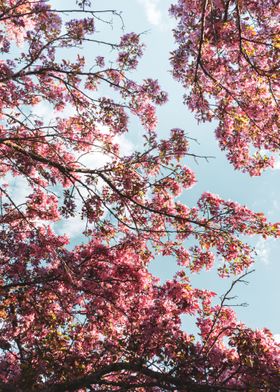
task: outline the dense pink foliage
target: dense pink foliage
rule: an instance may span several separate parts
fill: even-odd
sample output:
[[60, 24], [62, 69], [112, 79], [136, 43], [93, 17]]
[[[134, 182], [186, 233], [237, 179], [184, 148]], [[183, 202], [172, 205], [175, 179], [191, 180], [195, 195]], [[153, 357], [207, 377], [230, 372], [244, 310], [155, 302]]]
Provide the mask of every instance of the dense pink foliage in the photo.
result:
[[[168, 96], [160, 88], [157, 81], [148, 78], [141, 83], [131, 80], [131, 74], [143, 53], [143, 46], [137, 33], [125, 34], [117, 45], [97, 40], [95, 23], [99, 14], [88, 10], [89, 3], [82, 0], [75, 19], [62, 18], [60, 10], [52, 10], [46, 1], [6, 0], [0, 3], [2, 53], [0, 82], [1, 96], [0, 150], [1, 154], [0, 305], [0, 391], [118, 391], [131, 390], [139, 392], [249, 390], [276, 391], [279, 384], [279, 347], [268, 330], [254, 331], [238, 321], [232, 309], [228, 307], [228, 292], [219, 305], [215, 304], [216, 293], [191, 287], [190, 273], [213, 268], [217, 257], [223, 261], [217, 272], [222, 276], [244, 274], [253, 262], [253, 249], [241, 239], [243, 235], [280, 236], [280, 224], [269, 224], [262, 213], [255, 213], [238, 204], [208, 193], [203, 194], [194, 208], [178, 202], [177, 195], [195, 185], [195, 175], [185, 164], [185, 158], [189, 153], [189, 142], [181, 129], [173, 128], [168, 139], [162, 141], [156, 134], [156, 106], [166, 102]], [[163, 284], [149, 272], [148, 267], [155, 254], [176, 256], [180, 270], [172, 279]], [[121, 155], [118, 137], [128, 131], [128, 118], [137, 118], [143, 127], [144, 149]], [[54, 223], [80, 216], [84, 219], [86, 243], [69, 248], [69, 237], [56, 234]], [[90, 44], [108, 45], [113, 51], [114, 61], [106, 59], [102, 53], [93, 60], [94, 67], [83, 58], [78, 47]], [[181, 315], [193, 315], [201, 332], [198, 339], [181, 329]], [[29, 194], [22, 204], [18, 203], [10, 175], [28, 183]], [[89, 153], [93, 156], [100, 152], [107, 157], [106, 163], [92, 167], [84, 165], [82, 157]], [[49, 104], [53, 115], [51, 121], [36, 115], [39, 102]], [[67, 50], [72, 52], [67, 59], [60, 59]], [[109, 88], [113, 92], [103, 96], [101, 92]]]
[[274, 165], [273, 153], [279, 153], [280, 138], [279, 127], [280, 122], [279, 113], [280, 87], [279, 80], [279, 53], [280, 45], [279, 41], [280, 27], [279, 19], [280, 9], [279, 1], [269, 0], [265, 1], [251, 0], [180, 0], [171, 7], [171, 14], [177, 18], [178, 25], [174, 32], [178, 47], [172, 54], [173, 75], [189, 90], [185, 97], [185, 101], [189, 108], [196, 113], [198, 119], [203, 121], [218, 120], [216, 134], [221, 148], [227, 151], [228, 158], [235, 168], [258, 176], [265, 169]]

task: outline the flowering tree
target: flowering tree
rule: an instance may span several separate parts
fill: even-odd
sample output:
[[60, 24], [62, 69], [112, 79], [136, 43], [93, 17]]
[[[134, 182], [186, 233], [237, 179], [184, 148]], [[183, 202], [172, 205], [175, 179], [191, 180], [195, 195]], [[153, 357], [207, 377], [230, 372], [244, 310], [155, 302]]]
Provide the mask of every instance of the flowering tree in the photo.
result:
[[273, 0], [263, 1], [215, 0], [211, 1], [205, 0], [197, 1], [179, 0], [177, 4], [171, 7], [171, 12], [178, 20], [178, 25], [174, 33], [178, 48], [173, 52], [172, 59], [174, 77], [180, 81], [188, 90], [185, 101], [189, 108], [197, 114], [197, 118], [203, 121], [218, 120], [216, 135], [222, 149], [227, 151], [228, 158], [235, 168], [254, 175], [259, 175], [265, 169], [274, 165], [273, 152], [279, 153], [279, 48], [279, 2]]
[[[156, 106], [165, 103], [167, 96], [155, 80], [147, 79], [137, 84], [131, 77], [143, 50], [139, 35], [132, 33], [123, 35], [117, 44], [99, 40], [95, 25], [100, 18], [115, 14], [113, 10], [93, 11], [87, 1], [78, 2], [77, 8], [65, 10], [55, 9], [46, 1], [4, 0], [0, 5], [2, 55], [0, 80], [1, 96], [1, 194], [0, 365], [0, 391], [201, 391], [254, 390], [276, 391], [279, 384], [279, 347], [268, 330], [254, 331], [239, 322], [228, 304], [231, 289], [248, 274], [248, 268], [253, 262], [253, 249], [241, 239], [245, 235], [280, 236], [279, 224], [268, 223], [263, 214], [255, 213], [236, 203], [223, 200], [212, 194], [204, 193], [195, 207], [188, 207], [177, 200], [177, 196], [195, 183], [194, 173], [184, 165], [184, 158], [190, 154], [188, 140], [181, 129], [173, 128], [168, 139], [162, 140], [156, 134]], [[218, 270], [220, 277], [238, 275], [218, 305], [215, 301], [216, 293], [191, 287], [190, 272], [213, 268], [217, 255], [224, 263]], [[147, 269], [155, 253], [175, 256], [181, 269], [163, 285]], [[84, 235], [88, 241], [69, 249], [69, 237], [56, 234], [56, 228], [60, 221], [79, 215], [85, 222]], [[144, 147], [127, 155], [121, 154], [118, 137], [128, 131], [128, 120], [135, 118], [143, 127]], [[110, 47], [115, 59], [98, 55], [90, 65], [79, 49], [88, 45]], [[197, 340], [181, 328], [180, 317], [185, 314], [195, 316], [201, 336]], [[18, 203], [10, 178], [26, 180], [28, 193], [23, 203]], [[100, 152], [106, 156], [106, 164], [87, 166], [82, 158], [86, 155], [97, 156]], [[36, 110], [41, 102], [49, 105], [53, 115], [51, 121], [38, 116]], [[193, 245], [186, 248], [185, 239]]]

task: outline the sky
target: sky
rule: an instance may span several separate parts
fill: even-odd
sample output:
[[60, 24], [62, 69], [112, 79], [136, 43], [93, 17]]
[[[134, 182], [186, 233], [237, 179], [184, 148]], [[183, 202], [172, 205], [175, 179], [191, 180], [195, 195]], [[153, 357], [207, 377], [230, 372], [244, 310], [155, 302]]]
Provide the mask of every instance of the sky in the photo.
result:
[[[224, 153], [220, 151], [214, 134], [215, 124], [211, 123], [197, 124], [193, 114], [182, 103], [183, 88], [172, 78], [169, 60], [170, 53], [175, 47], [172, 35], [172, 29], [176, 25], [167, 12], [173, 1], [167, 0], [97, 0], [93, 3], [96, 9], [112, 8], [122, 12], [122, 17], [125, 27], [125, 32], [143, 33], [142, 38], [146, 46], [145, 54], [139, 65], [137, 73], [139, 78], [151, 77], [158, 79], [163, 89], [169, 92], [169, 103], [158, 110], [159, 123], [158, 128], [159, 135], [165, 136], [170, 129], [177, 127], [182, 128], [192, 137], [197, 139], [199, 143], [192, 143], [190, 152], [216, 157], [207, 161], [201, 160], [197, 163], [192, 159], [186, 162], [195, 171], [197, 178], [197, 184], [194, 188], [183, 195], [182, 200], [189, 205], [193, 205], [203, 191], [208, 191], [217, 194], [226, 200], [230, 199], [244, 205], [255, 211], [263, 211], [271, 221], [280, 221], [280, 160], [275, 169], [266, 172], [260, 177], [254, 177], [235, 171], [227, 161]], [[279, 282], [280, 264], [278, 259], [280, 254], [280, 240], [264, 240], [259, 238], [255, 244], [257, 252], [256, 261], [254, 266], [255, 272], [248, 277], [249, 285], [239, 285], [233, 294], [238, 295], [237, 303], [248, 303], [247, 307], [235, 308], [239, 318], [249, 326], [255, 328], [267, 327], [280, 338], [280, 314], [279, 309], [280, 295]], [[211, 289], [222, 295], [231, 284], [230, 280], [217, 279], [214, 272], [207, 272], [192, 276], [193, 285]], [[172, 277], [176, 268], [175, 261], [170, 258], [161, 258], [152, 263], [151, 271], [163, 281]], [[183, 326], [188, 330], [188, 323], [185, 319]]]
[[[170, 53], [175, 47], [172, 35], [172, 29], [176, 26], [167, 12], [172, 2], [168, 0], [95, 0], [93, 4], [95, 10], [114, 9], [121, 12], [122, 20], [116, 16], [112, 24], [99, 23], [100, 37], [117, 41], [123, 27], [125, 32], [131, 32], [142, 33], [142, 39], [146, 46], [145, 54], [139, 65], [136, 75], [138, 79], [150, 77], [157, 79], [164, 90], [168, 91], [169, 97], [169, 102], [158, 110], [159, 121], [157, 131], [160, 137], [165, 137], [171, 128], [183, 128], [189, 136], [198, 140], [191, 143], [191, 152], [200, 155], [213, 156], [214, 159], [194, 161], [190, 156], [185, 163], [195, 171], [197, 179], [197, 184], [192, 190], [184, 193], [181, 200], [191, 207], [205, 190], [217, 194], [224, 199], [238, 202], [257, 212], [264, 212], [272, 222], [280, 221], [280, 158], [275, 170], [266, 171], [261, 177], [252, 178], [245, 174], [235, 171], [227, 161], [224, 153], [220, 151], [214, 133], [215, 123], [197, 124], [193, 114], [182, 103], [183, 88], [172, 78], [169, 60]], [[249, 285], [239, 285], [233, 294], [238, 296], [237, 303], [249, 303], [247, 307], [235, 308], [239, 319], [250, 327], [255, 328], [268, 327], [280, 340], [280, 314], [279, 309], [280, 295], [279, 282], [280, 264], [278, 258], [280, 254], [280, 240], [264, 240], [260, 238], [255, 243], [257, 254], [254, 268], [255, 272], [248, 277]], [[225, 279], [218, 279], [213, 271], [193, 275], [191, 281], [195, 287], [207, 288], [216, 292], [220, 295], [224, 294], [231, 285], [231, 280]], [[151, 265], [150, 270], [163, 281], [171, 279], [177, 267], [175, 261], [171, 258], [157, 258]], [[129, 134], [120, 140], [124, 152], [129, 152], [140, 142], [138, 125], [132, 122]], [[73, 244], [80, 240], [81, 225], [75, 219], [59, 226], [57, 230], [61, 234], [66, 233], [71, 235]], [[37, 115], [43, 115], [45, 119], [52, 115], [46, 106], [42, 105], [37, 108]], [[52, 0], [53, 4], [61, 9], [65, 6], [69, 7], [69, 0]], [[104, 156], [87, 157], [87, 164], [93, 165], [97, 158], [100, 165], [104, 160]], [[186, 317], [183, 321], [183, 328], [190, 332], [194, 331], [194, 326]], [[92, 60], [99, 54], [97, 46], [95, 54], [91, 51], [87, 52], [87, 58]], [[14, 186], [16, 196], [19, 188], [23, 189], [24, 183], [19, 183]]]

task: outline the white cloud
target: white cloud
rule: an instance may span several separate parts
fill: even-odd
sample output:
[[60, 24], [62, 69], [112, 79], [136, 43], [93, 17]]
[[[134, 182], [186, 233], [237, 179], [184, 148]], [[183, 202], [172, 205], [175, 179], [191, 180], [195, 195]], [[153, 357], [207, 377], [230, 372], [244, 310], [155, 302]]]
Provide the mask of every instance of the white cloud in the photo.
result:
[[258, 258], [261, 262], [265, 264], [269, 264], [270, 250], [268, 242], [269, 241], [262, 238], [256, 243], [255, 249]]
[[53, 106], [49, 103], [45, 101], [42, 101], [36, 105], [33, 106], [32, 110], [32, 114], [41, 118], [44, 120], [45, 124], [49, 124], [54, 123], [55, 118], [57, 117], [62, 118], [66, 118], [74, 115], [75, 113], [75, 109], [72, 105], [68, 104], [66, 104], [64, 109], [61, 111], [54, 110]]
[[[107, 155], [103, 151], [101, 143], [95, 141], [95, 148], [91, 151], [80, 156], [79, 159], [77, 154], [75, 154], [79, 162], [81, 164], [88, 168], [95, 169], [101, 168], [112, 160], [112, 156]], [[122, 134], [114, 137], [112, 142], [119, 144], [120, 151], [120, 155], [123, 156], [131, 154], [133, 152], [134, 148], [133, 144], [129, 141], [126, 135]]]
[[152, 25], [159, 26], [162, 24], [162, 13], [160, 9], [159, 8], [159, 0], [138, 0], [143, 6], [145, 10], [146, 15], [148, 20]]
[[128, 139], [125, 134], [121, 134], [123, 135], [117, 136], [116, 135], [115, 140], [120, 146], [120, 151], [121, 155], [129, 155], [134, 151], [135, 147]]
[[280, 334], [274, 334], [274, 336], [273, 336], [276, 342], [279, 343], [280, 343]]
[[273, 169], [274, 170], [280, 170], [280, 159], [276, 159], [275, 162]]
[[73, 217], [71, 217], [62, 221], [55, 223], [54, 228], [56, 233], [60, 235], [64, 235], [66, 234], [70, 239], [70, 240], [81, 236], [86, 227], [86, 221], [81, 219], [80, 215], [78, 214], [77, 214]]
[[97, 169], [102, 168], [105, 164], [110, 162], [111, 158], [100, 151], [92, 151], [77, 157], [80, 164], [86, 168], [91, 169]]
[[[26, 202], [26, 198], [32, 191], [32, 189], [25, 178], [21, 176], [14, 176], [10, 173], [9, 173], [2, 179], [3, 183], [5, 183], [9, 184], [9, 186], [7, 190], [7, 192], [13, 203], [18, 206], [25, 203]], [[8, 201], [7, 197], [5, 195], [4, 197], [4, 201]]]

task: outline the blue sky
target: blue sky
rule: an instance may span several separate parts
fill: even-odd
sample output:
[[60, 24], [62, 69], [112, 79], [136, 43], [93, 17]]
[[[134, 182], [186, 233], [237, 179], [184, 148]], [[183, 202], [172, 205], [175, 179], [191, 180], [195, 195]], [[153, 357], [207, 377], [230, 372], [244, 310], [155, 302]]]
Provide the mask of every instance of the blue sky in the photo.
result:
[[[158, 110], [159, 120], [158, 133], [164, 136], [171, 128], [180, 127], [186, 130], [190, 136], [196, 138], [200, 144], [193, 143], [191, 150], [198, 154], [216, 156], [208, 162], [201, 160], [196, 164], [191, 158], [187, 163], [195, 170], [198, 182], [191, 192], [186, 192], [183, 197], [184, 202], [192, 205], [202, 192], [207, 191], [218, 194], [225, 199], [230, 199], [246, 205], [254, 211], [263, 211], [271, 221], [280, 221], [280, 169], [271, 170], [258, 177], [252, 178], [245, 174], [234, 171], [226, 159], [224, 153], [219, 150], [214, 134], [215, 123], [198, 124], [192, 115], [182, 103], [182, 96], [184, 92], [181, 86], [171, 78], [169, 60], [169, 52], [175, 47], [171, 31], [174, 25], [168, 13], [168, 8], [172, 2], [168, 0], [103, 0], [95, 2], [95, 9], [113, 8], [122, 11], [122, 15], [125, 25], [125, 31], [145, 32], [142, 37], [146, 45], [145, 55], [139, 65], [138, 72], [139, 77], [151, 77], [159, 79], [161, 87], [169, 92], [169, 103]], [[280, 265], [278, 260], [280, 253], [280, 241], [258, 239], [256, 243], [258, 254], [256, 258], [255, 273], [248, 278], [249, 285], [238, 287], [234, 294], [238, 294], [239, 298], [236, 302], [246, 302], [250, 305], [245, 308], [236, 308], [239, 318], [251, 327], [259, 328], [267, 326], [276, 334], [280, 333], [279, 306], [280, 297], [279, 282]], [[214, 273], [203, 273], [192, 278], [193, 284], [207, 287], [222, 294], [230, 284], [230, 280], [217, 281]], [[164, 280], [171, 277], [176, 267], [174, 260], [166, 258], [158, 260], [152, 264], [152, 271]]]
[[[251, 178], [247, 175], [233, 170], [225, 158], [225, 154], [219, 150], [214, 134], [215, 123], [197, 124], [194, 116], [182, 103], [182, 96], [184, 92], [181, 86], [171, 78], [169, 59], [169, 53], [174, 48], [174, 44], [171, 30], [175, 25], [168, 14], [168, 10], [172, 2], [168, 0], [94, 0], [93, 5], [94, 9], [114, 9], [122, 12], [125, 32], [143, 33], [142, 38], [146, 46], [145, 53], [135, 76], [140, 79], [150, 77], [158, 79], [163, 89], [169, 92], [169, 103], [158, 110], [159, 123], [158, 128], [158, 134], [162, 137], [166, 136], [171, 128], [177, 127], [182, 128], [192, 137], [197, 139], [200, 144], [192, 143], [191, 152], [201, 155], [210, 155], [216, 157], [208, 162], [201, 160], [197, 163], [191, 158], [185, 162], [195, 171], [197, 178], [197, 185], [182, 196], [182, 200], [189, 205], [193, 205], [205, 190], [219, 195], [226, 200], [231, 199], [247, 206], [254, 211], [263, 211], [271, 221], [280, 221], [280, 160], [275, 170], [271, 170], [265, 173], [260, 177]], [[238, 286], [233, 293], [239, 296], [237, 303], [247, 302], [249, 306], [245, 308], [236, 308], [239, 319], [251, 327], [256, 328], [269, 327], [280, 339], [280, 323], [279, 304], [280, 300], [279, 279], [280, 266], [278, 258], [280, 254], [280, 241], [256, 239], [255, 243], [257, 252], [255, 268], [255, 273], [249, 276], [249, 285]], [[208, 288], [222, 295], [231, 284], [230, 280], [217, 279], [214, 272], [206, 272], [192, 276], [193, 286]], [[151, 270], [163, 281], [172, 277], [176, 268], [175, 261], [170, 258], [161, 258], [152, 263]], [[102, 23], [98, 25], [100, 32], [100, 38], [117, 42], [121, 31], [121, 22], [120, 18], [115, 18], [113, 26]], [[122, 141], [122, 145], [128, 150], [138, 143], [140, 134], [137, 123], [132, 122], [129, 135]], [[73, 5], [75, 1], [61, 0], [51, 0], [60, 9]], [[92, 61], [99, 53], [100, 48], [96, 47], [96, 52], [85, 50], [86, 58]], [[73, 239], [77, 242], [80, 226], [73, 222]], [[60, 232], [67, 231], [71, 226], [68, 221], [65, 227], [60, 227]], [[188, 330], [192, 327], [186, 319], [182, 325]], [[41, 111], [44, 116], [48, 115], [46, 108], [41, 107]]]

